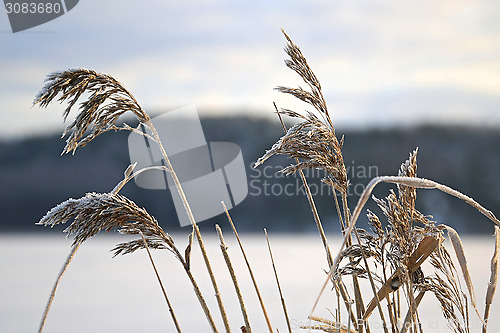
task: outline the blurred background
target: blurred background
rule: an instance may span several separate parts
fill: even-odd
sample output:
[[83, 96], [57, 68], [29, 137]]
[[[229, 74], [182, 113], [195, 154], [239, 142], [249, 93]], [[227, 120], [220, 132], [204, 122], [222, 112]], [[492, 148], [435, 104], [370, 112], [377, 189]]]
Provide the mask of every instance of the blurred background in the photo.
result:
[[[345, 136], [343, 151], [351, 183], [350, 205], [352, 209], [367, 182], [376, 175], [394, 175], [410, 152], [418, 147], [418, 175], [447, 185], [469, 195], [500, 216], [500, 40], [500, 2], [495, 0], [419, 1], [251, 1], [106, 1], [86, 0], [58, 19], [25, 31], [12, 34], [5, 9], [0, 9], [0, 228], [3, 260], [14, 268], [30, 256], [17, 234], [50, 233], [62, 237], [61, 227], [49, 231], [35, 224], [49, 209], [70, 197], [77, 198], [88, 192], [109, 192], [122, 178], [123, 171], [130, 164], [126, 132], [108, 132], [72, 155], [60, 156], [66, 140], [59, 138], [65, 126], [62, 120], [63, 105], [54, 104], [43, 110], [32, 106], [33, 97], [43, 87], [46, 74], [70, 68], [87, 68], [112, 75], [121, 81], [151, 116], [190, 104], [196, 104], [207, 141], [226, 141], [238, 144], [243, 152], [249, 187], [248, 197], [230, 212], [240, 232], [261, 232], [264, 227], [275, 233], [306, 233], [316, 236], [315, 226], [298, 177], [281, 175], [278, 170], [292, 162], [283, 157], [275, 157], [255, 171], [251, 166], [283, 133], [273, 105], [300, 111], [311, 108], [273, 90], [278, 85], [294, 87], [305, 84], [285, 65], [283, 28], [300, 47], [321, 83], [338, 136]], [[420, 190], [417, 199], [418, 208], [441, 223], [451, 225], [461, 233], [491, 235], [494, 227], [481, 214], [458, 200], [434, 191]], [[144, 190], [130, 182], [121, 192], [148, 210], [168, 232], [187, 234], [190, 230], [180, 228], [169, 190]], [[28, 295], [37, 301], [18, 306], [33, 310], [27, 330], [32, 332], [68, 245], [64, 243], [60, 254], [46, 272], [41, 268], [25, 268], [29, 275], [44, 272], [45, 283]], [[309, 176], [325, 228], [332, 237], [338, 235], [338, 223], [331, 194], [321, 183], [322, 174], [310, 172]], [[229, 232], [225, 216], [221, 215], [200, 223], [200, 228], [212, 231], [216, 222]], [[5, 316], [0, 315], [0, 330], [17, 327]], [[15, 259], [3, 257], [5, 250], [25, 248]], [[380, 185], [375, 192], [376, 197], [385, 197], [390, 187]], [[3, 275], [4, 286], [19, 283], [15, 277]], [[71, 318], [62, 315], [55, 323], [62, 325]], [[50, 251], [45, 242], [37, 251]], [[13, 307], [4, 304], [4, 315]], [[381, 212], [371, 204], [373, 212]]]
[[[282, 135], [272, 103], [302, 112], [307, 106], [273, 90], [278, 85], [296, 87], [303, 82], [284, 65], [282, 27], [301, 48], [320, 80], [339, 136], [345, 135], [344, 158], [351, 171], [352, 206], [369, 178], [378, 175], [394, 175], [412, 150], [419, 146], [419, 175], [451, 186], [470, 195], [494, 211], [499, 204], [500, 114], [500, 5], [495, 1], [462, 1], [413, 1], [398, 5], [391, 1], [367, 2], [289, 2], [285, 5], [275, 2], [203, 1], [128, 3], [119, 1], [83, 2], [63, 16], [40, 26], [15, 34], [11, 32], [5, 10], [1, 10], [0, 93], [0, 231], [41, 231], [34, 224], [48, 209], [69, 197], [79, 197], [90, 191], [103, 192], [111, 190], [118, 181], [129, 162], [126, 133], [106, 133], [73, 156], [59, 156], [65, 141], [58, 138], [64, 127], [61, 116], [63, 107], [55, 103], [44, 111], [30, 105], [48, 73], [71, 68], [88, 68], [113, 75], [122, 82], [152, 116], [189, 104], [197, 105], [207, 141], [225, 141], [237, 143], [243, 151], [249, 185], [249, 197], [232, 211], [242, 230], [259, 231], [264, 227], [284, 231], [314, 230], [310, 212], [297, 177], [281, 177], [278, 170], [291, 162], [283, 158], [273, 158], [265, 169], [253, 170], [250, 165]], [[454, 224], [460, 231], [475, 233], [491, 232], [491, 226], [468, 207], [439, 193], [421, 191], [420, 209], [444, 223]], [[169, 192], [144, 190], [130, 183], [123, 192], [151, 211], [163, 225], [175, 229], [178, 225]], [[318, 187], [317, 199], [323, 218], [337, 230], [331, 195], [321, 192], [320, 174], [312, 174], [310, 178]], [[214, 223], [225, 224], [225, 217], [221, 216], [202, 224], [211, 227]], [[294, 194], [284, 193], [284, 185], [293, 183]], [[388, 189], [381, 189], [376, 195], [384, 198]]]

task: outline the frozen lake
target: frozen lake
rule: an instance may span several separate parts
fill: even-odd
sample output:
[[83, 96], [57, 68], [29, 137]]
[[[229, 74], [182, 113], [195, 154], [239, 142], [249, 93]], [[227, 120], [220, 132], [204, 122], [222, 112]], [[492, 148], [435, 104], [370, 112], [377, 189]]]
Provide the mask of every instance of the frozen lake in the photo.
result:
[[[104, 235], [83, 244], [62, 280], [44, 330], [45, 333], [89, 332], [175, 332], [168, 310], [145, 251], [113, 258], [109, 250], [126, 238], [114, 235]], [[36, 332], [49, 294], [56, 277], [69, 251], [71, 242], [60, 233], [50, 236], [8, 234], [0, 235], [0, 332]], [[326, 262], [319, 236], [270, 234], [273, 253], [294, 332], [306, 332], [297, 328], [300, 323], [307, 323], [307, 317], [325, 277]], [[169, 251], [152, 251], [183, 332], [210, 332], [209, 326], [181, 266]], [[287, 331], [264, 236], [242, 234], [242, 239], [265, 301], [274, 330]], [[484, 310], [484, 297], [490, 272], [489, 268], [494, 242], [493, 237], [463, 239], [481, 314]], [[238, 333], [243, 321], [232, 283], [221, 255], [218, 242], [213, 233], [206, 233], [204, 237], [233, 330]], [[225, 238], [247, 306], [253, 331], [258, 333], [267, 331], [249, 276], [233, 235], [226, 232]], [[192, 263], [194, 274], [211, 309], [219, 330], [223, 332], [223, 326], [216, 309], [216, 301], [197, 244], [193, 244]], [[433, 295], [426, 293], [419, 311], [425, 332], [449, 332]], [[315, 314], [331, 319], [328, 309], [334, 311], [336, 304], [329, 290], [323, 297]], [[490, 332], [500, 332], [500, 302], [498, 294], [491, 312]], [[187, 241], [187, 235], [177, 234], [174, 238], [179, 248], [183, 250]], [[338, 238], [332, 238], [330, 242], [334, 254], [339, 242]], [[479, 326], [470, 332], [480, 332]], [[475, 315], [471, 308], [471, 319]]]

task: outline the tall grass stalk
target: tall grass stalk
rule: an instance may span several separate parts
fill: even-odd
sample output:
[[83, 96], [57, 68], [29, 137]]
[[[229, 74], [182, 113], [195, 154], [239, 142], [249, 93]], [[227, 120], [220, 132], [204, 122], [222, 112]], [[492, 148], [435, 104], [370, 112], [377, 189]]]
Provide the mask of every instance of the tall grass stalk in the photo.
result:
[[232, 219], [226, 206], [224, 202], [221, 202], [226, 215], [236, 238], [244, 259], [246, 265], [251, 278], [254, 289], [258, 298], [261, 309], [268, 329], [270, 333], [273, 333], [273, 330], [270, 319], [263, 300], [261, 293], [259, 288], [254, 274], [248, 259], [243, 247], [241, 240], [235, 227]]
[[48, 314], [55, 297], [56, 291], [58, 287], [63, 275], [74, 257], [78, 249], [81, 244], [77, 243], [78, 244], [73, 245], [69, 254], [66, 260], [57, 277], [51, 292], [43, 313], [40, 325], [38, 331], [40, 333], [42, 332], [46, 322]]
[[[283, 136], [254, 163], [256, 168], [273, 156], [280, 154], [290, 157], [295, 163], [282, 169], [283, 174], [299, 174], [326, 257], [328, 267], [325, 280], [307, 318], [311, 321], [300, 328], [329, 332], [372, 333], [368, 320], [377, 315], [385, 333], [423, 333], [419, 309], [424, 295], [433, 294], [451, 330], [456, 333], [470, 333], [470, 315], [477, 315], [482, 322], [482, 332], [487, 333], [491, 307], [497, 287], [500, 240], [500, 222], [493, 213], [471, 198], [445, 185], [417, 176], [417, 149], [402, 163], [397, 176], [380, 176], [369, 181], [352, 212], [349, 207], [348, 189], [350, 185], [343, 155], [344, 137], [338, 139], [319, 81], [300, 49], [283, 30], [287, 44], [285, 50], [289, 58], [284, 63], [306, 83], [306, 89], [280, 86], [275, 90], [291, 95], [312, 107], [312, 111], [300, 112], [274, 106], [284, 131]], [[182, 331], [152, 256], [151, 250], [168, 250], [182, 266], [191, 284], [212, 332], [218, 332], [214, 319], [191, 268], [193, 238], [196, 238], [226, 332], [232, 332], [218, 285], [222, 279], [215, 276], [201, 233], [180, 182], [151, 119], [128, 90], [112, 76], [85, 69], [71, 69], [50, 74], [45, 85], [35, 99], [35, 104], [45, 108], [55, 100], [68, 103], [64, 113], [65, 120], [80, 99], [85, 97], [73, 122], [66, 127], [63, 136], [68, 136], [63, 153], [73, 153], [107, 131], [126, 130], [146, 137], [157, 144], [165, 164], [135, 170], [136, 164], [129, 165], [122, 179], [110, 193], [89, 193], [78, 199], [68, 199], [50, 210], [37, 224], [51, 227], [71, 221], [65, 232], [74, 238], [70, 253], [56, 280], [43, 314], [39, 332], [43, 329], [60, 280], [82, 243], [102, 231], [117, 230], [120, 234], [133, 235], [139, 238], [116, 245], [114, 255], [131, 253], [142, 248], [146, 250], [177, 332]], [[439, 224], [416, 209], [417, 189], [435, 189], [457, 198], [477, 209], [493, 223], [496, 235], [494, 252], [491, 260], [490, 279], [486, 292], [484, 314], [481, 315], [463, 246], [458, 233], [450, 226]], [[192, 227], [185, 250], [180, 251], [174, 240], [147, 211], [118, 192], [130, 181], [143, 172], [165, 171], [171, 175]], [[310, 187], [303, 170], [314, 169], [324, 172], [323, 182], [331, 187], [342, 239], [338, 253], [333, 257]], [[251, 332], [249, 313], [220, 227], [216, 226], [221, 252], [237, 295], [244, 323], [239, 329], [244, 333]], [[244, 259], [269, 333], [274, 331], [252, 268], [227, 207], [221, 202]], [[269, 254], [288, 332], [293, 332], [266, 229], [265, 231]], [[315, 315], [320, 299], [331, 282], [334, 292], [330, 319]], [[385, 223], [373, 212], [367, 211], [369, 230], [357, 227], [357, 223], [370, 197], [376, 203], [385, 218]], [[372, 196], [373, 189], [380, 183], [390, 183], [396, 186], [383, 200]], [[125, 124], [117, 125], [118, 119], [126, 112], [132, 113], [140, 124], [135, 128]], [[299, 122], [287, 129], [282, 116], [293, 118]], [[433, 269], [432, 273], [424, 273], [421, 266], [427, 262]], [[444, 243], [448, 240], [454, 249], [451, 255]]]
[[176, 173], [164, 148], [159, 135], [156, 129], [150, 120], [146, 124], [152, 132], [153, 137], [157, 143], [163, 158], [166, 163], [174, 182], [176, 188], [183, 204], [189, 220], [193, 227], [194, 232], [198, 241], [206, 267], [208, 273], [212, 284], [219, 308], [220, 313], [225, 327], [226, 332], [230, 332], [229, 322], [227, 316], [216, 280], [206, 250], [201, 234], [189, 204]]
[[169, 299], [157, 269], [155, 264], [153, 258], [146, 240], [141, 231], [141, 237], [142, 239], [150, 261], [153, 268], [159, 284], [160, 286], [166, 302], [173, 321], [176, 329], [178, 333], [182, 333], [177, 319], [172, 306]]
[[[285, 174], [299, 173], [303, 180], [303, 169], [321, 169], [325, 175], [323, 182], [331, 186], [334, 194], [335, 204], [343, 237], [339, 252], [332, 260], [328, 259], [329, 270], [309, 317], [313, 318], [320, 298], [329, 283], [333, 282], [337, 297], [342, 297], [347, 309], [347, 327], [341, 324], [340, 300], [338, 298], [335, 324], [340, 324], [340, 329], [350, 330], [354, 319], [348, 294], [342, 290], [344, 277], [351, 275], [358, 322], [360, 318], [364, 322], [355, 326], [356, 331], [369, 330], [366, 321], [376, 308], [384, 330], [387, 333], [389, 324], [393, 333], [400, 332], [401, 302], [406, 302], [407, 312], [404, 323], [422, 332], [418, 310], [423, 295], [428, 291], [434, 294], [441, 306], [444, 317], [453, 323], [452, 330], [459, 332], [469, 332], [469, 304], [471, 304], [479, 318], [483, 320], [479, 313], [462, 246], [457, 233], [450, 227], [437, 224], [415, 208], [416, 189], [436, 189], [456, 197], [473, 206], [498, 226], [499, 222], [493, 214], [471, 198], [451, 188], [433, 181], [417, 177], [416, 149], [401, 166], [398, 176], [383, 176], [373, 179], [366, 187], [352, 213], [349, 209], [347, 191], [349, 185], [342, 150], [344, 138], [339, 141], [318, 80], [298, 46], [291, 39], [283, 30], [287, 43], [285, 50], [289, 58], [285, 62], [307, 85], [308, 89], [278, 86], [277, 91], [291, 95], [312, 107], [312, 111], [299, 112], [275, 106], [285, 133], [255, 164], [256, 168], [274, 155], [285, 155], [295, 160], [295, 164], [289, 165], [281, 171]], [[371, 227], [370, 232], [355, 226], [357, 221], [375, 186], [383, 181], [396, 185], [398, 192], [391, 191], [385, 199], [373, 198], [387, 219], [387, 225], [385, 229], [378, 217], [373, 212], [367, 211]], [[446, 249], [442, 244], [446, 237], [445, 230], [452, 242], [462, 275], [460, 279]], [[359, 278], [368, 279], [373, 299], [365, 307], [360, 287]], [[315, 220], [326, 250], [327, 243], [314, 206], [308, 195]], [[420, 267], [424, 261], [429, 261], [435, 270], [435, 274], [425, 275]], [[285, 127], [281, 114], [299, 121], [289, 129]], [[496, 278], [497, 260], [492, 259], [492, 280]], [[330, 331], [323, 325], [310, 325], [306, 328]], [[460, 280], [464, 280], [469, 294], [462, 292]], [[488, 316], [488, 303], [487, 299], [484, 319]], [[341, 203], [337, 201], [336, 191], [340, 193]], [[387, 301], [387, 309], [382, 308], [382, 301]], [[495, 291], [489, 288], [488, 295]], [[370, 265], [369, 261], [374, 261], [374, 265]]]
[[244, 303], [244, 299], [240, 289], [238, 281], [232, 264], [230, 259], [224, 239], [222, 231], [218, 225], [216, 225], [216, 230], [218, 234], [220, 242], [220, 247], [229, 272], [235, 289], [242, 314], [245, 324], [245, 328], [247, 333], [251, 333], [251, 329], [250, 325], [247, 311]]
[[267, 231], [268, 230], [264, 229], [270, 257], [277, 286], [278, 291], [279, 293], [282, 306], [288, 330], [289, 333], [292, 333], [289, 316], [288, 313], [284, 296], [283, 295], [278, 276], [274, 260], [272, 253], [271, 247]]

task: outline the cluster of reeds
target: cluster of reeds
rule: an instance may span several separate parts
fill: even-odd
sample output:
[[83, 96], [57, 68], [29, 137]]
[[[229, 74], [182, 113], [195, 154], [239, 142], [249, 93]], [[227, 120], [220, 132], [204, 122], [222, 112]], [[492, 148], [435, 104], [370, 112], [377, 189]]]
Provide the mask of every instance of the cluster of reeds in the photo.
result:
[[[68, 199], [50, 210], [37, 224], [53, 227], [59, 224], [70, 223], [64, 231], [74, 239], [70, 253], [56, 280], [44, 312], [39, 332], [43, 329], [60, 280], [81, 244], [101, 231], [108, 232], [115, 230], [122, 234], [137, 236], [137, 239], [117, 244], [113, 251], [115, 256], [132, 253], [140, 249], [145, 249], [162, 291], [177, 332], [181, 332], [181, 326], [176, 317], [173, 304], [169, 298], [152, 256], [150, 250], [169, 250], [182, 266], [204, 312], [211, 331], [218, 332], [213, 315], [198, 284], [191, 268], [191, 262], [193, 242], [197, 240], [206, 269], [210, 278], [218, 306], [216, 311], [220, 314], [226, 333], [231, 330], [216, 278], [206, 251], [203, 239], [181, 185], [163, 146], [159, 135], [150, 118], [143, 110], [132, 95], [119, 81], [108, 75], [85, 69], [73, 69], [55, 73], [48, 76], [46, 85], [36, 97], [34, 103], [46, 108], [56, 97], [59, 102], [68, 101], [68, 106], [63, 114], [65, 119], [80, 98], [85, 95], [86, 99], [80, 103], [79, 112], [75, 119], [65, 130], [63, 136], [69, 134], [63, 153], [75, 152], [76, 149], [84, 146], [102, 133], [111, 130], [127, 130], [146, 136], [157, 145], [163, 156], [164, 165], [148, 167], [135, 171], [136, 163], [128, 166], [124, 173], [124, 178], [108, 193], [89, 193], [78, 199]], [[192, 231], [188, 237], [188, 246], [183, 250], [179, 249], [172, 238], [147, 211], [119, 192], [130, 180], [142, 173], [153, 170], [170, 173], [192, 225]], [[238, 330], [251, 333], [251, 327], [244, 301], [221, 229], [216, 225], [216, 230], [219, 236], [221, 252], [231, 277], [239, 302], [242, 314], [241, 326]], [[222, 203], [247, 266], [269, 330], [273, 331], [258, 285], [235, 227], [223, 202]], [[132, 112], [140, 123], [134, 129], [127, 124], [117, 125], [118, 118], [127, 111]], [[286, 308], [282, 297], [284, 310], [286, 315]], [[272, 260], [271, 248], [269, 244], [269, 251]]]
[[[318, 80], [297, 45], [283, 32], [287, 40], [286, 52], [289, 57], [285, 64], [303, 79], [309, 89], [278, 87], [278, 91], [291, 95], [312, 106], [313, 110], [302, 113], [286, 109], [276, 109], [285, 133], [255, 164], [256, 168], [274, 154], [283, 154], [293, 159], [294, 163], [282, 170], [287, 174], [299, 173], [304, 185], [313, 216], [323, 244], [329, 269], [323, 286], [309, 317], [312, 322], [302, 328], [334, 332], [371, 332], [370, 319], [377, 315], [385, 333], [422, 332], [418, 308], [425, 293], [434, 294], [451, 329], [456, 332], [469, 332], [470, 315], [478, 315], [483, 323], [482, 331], [486, 333], [491, 304], [496, 290], [498, 270], [498, 254], [500, 246], [499, 222], [495, 216], [472, 199], [444, 185], [417, 177], [417, 150], [413, 151], [402, 165], [397, 176], [377, 177], [368, 184], [353, 211], [349, 210], [348, 195], [349, 181], [342, 153], [343, 139], [338, 139]], [[173, 305], [166, 292], [150, 251], [154, 249], [170, 251], [181, 265], [190, 281], [212, 331], [218, 332], [212, 313], [191, 269], [192, 246], [196, 239], [217, 300], [217, 311], [221, 317], [226, 333], [231, 330], [218, 285], [202, 237], [178, 179], [152, 122], [129, 91], [119, 82], [111, 76], [84, 69], [73, 69], [49, 75], [46, 85], [35, 99], [35, 104], [45, 107], [57, 98], [59, 102], [69, 102], [64, 115], [65, 119], [79, 99], [86, 96], [80, 104], [78, 116], [66, 129], [63, 136], [69, 134], [63, 153], [73, 152], [107, 130], [129, 130], [145, 136], [157, 144], [163, 156], [164, 165], [135, 170], [135, 163], [124, 171], [124, 179], [108, 193], [89, 193], [78, 199], [70, 199], [53, 208], [40, 220], [39, 224], [52, 227], [58, 224], [70, 222], [65, 231], [74, 237], [72, 249], [56, 281], [44, 313], [39, 331], [42, 331], [60, 279], [80, 246], [86, 240], [102, 231], [107, 232], [114, 230], [126, 235], [136, 235], [136, 239], [118, 244], [113, 250], [115, 255], [132, 253], [140, 249], [146, 250], [177, 331], [181, 332], [182, 325], [176, 318]], [[491, 265], [491, 276], [487, 291], [484, 313], [480, 314], [460, 237], [453, 228], [438, 223], [416, 209], [417, 188], [436, 189], [459, 198], [476, 208], [496, 225], [496, 243]], [[171, 174], [192, 226], [187, 247], [183, 250], [179, 249], [172, 238], [147, 211], [119, 193], [120, 189], [140, 173], [154, 170]], [[332, 255], [320, 218], [303, 172], [304, 169], [319, 169], [325, 172], [324, 182], [332, 187], [334, 204], [338, 214], [343, 240], [336, 257]], [[356, 223], [375, 186], [381, 182], [395, 183], [397, 191], [391, 191], [385, 199], [373, 198], [382, 211], [384, 222], [373, 212], [368, 211], [370, 230], [357, 229]], [[238, 281], [221, 229], [217, 226], [222, 257], [227, 266], [242, 311], [241, 332], [251, 332], [250, 322]], [[230, 215], [224, 205], [227, 216], [244, 258], [269, 331], [274, 332], [248, 258]], [[338, 301], [331, 303], [335, 308], [330, 319], [315, 316], [314, 312], [322, 293], [330, 283]], [[292, 331], [270, 246], [267, 238], [271, 260], [288, 330]], [[138, 128], [117, 124], [118, 117], [130, 110], [139, 122]], [[450, 240], [460, 268], [460, 275], [444, 243], [446, 239]], [[287, 129], [280, 115], [285, 115], [300, 120], [295, 125]], [[422, 266], [426, 261], [434, 270], [424, 273]], [[368, 295], [362, 292], [365, 283], [371, 291]]]
[[[329, 271], [309, 318], [313, 323], [303, 327], [330, 332], [371, 332], [370, 319], [375, 310], [384, 332], [423, 332], [418, 308], [425, 293], [433, 293], [440, 305], [444, 316], [450, 323], [450, 329], [456, 332], [469, 332], [470, 308], [478, 315], [483, 324], [482, 332], [486, 332], [490, 306], [496, 289], [498, 270], [498, 250], [500, 246], [499, 220], [492, 213], [470, 198], [455, 190], [433, 181], [417, 177], [417, 150], [413, 151], [401, 167], [397, 176], [383, 176], [372, 179], [361, 196], [353, 212], [349, 210], [347, 190], [349, 182], [343, 160], [342, 145], [344, 138], [338, 139], [317, 78], [297, 45], [283, 32], [288, 42], [285, 50], [289, 57], [285, 64], [301, 77], [310, 89], [278, 87], [278, 91], [290, 94], [313, 107], [312, 111], [301, 113], [286, 109], [276, 109], [279, 116], [284, 115], [300, 120], [287, 131], [282, 121], [285, 133], [256, 163], [256, 167], [273, 155], [282, 154], [294, 159], [295, 163], [282, 170], [287, 174], [299, 172], [306, 188], [307, 182], [301, 170], [313, 168], [325, 171], [324, 182], [332, 187], [334, 203], [338, 214], [343, 239], [338, 255], [332, 257], [311, 193], [306, 191], [316, 223], [324, 244]], [[486, 298], [484, 314], [480, 315], [463, 248], [459, 235], [452, 227], [439, 224], [416, 209], [417, 188], [436, 189], [459, 198], [477, 209], [495, 224], [496, 241], [491, 266], [491, 276]], [[371, 227], [369, 231], [356, 227], [356, 223], [375, 186], [381, 182], [395, 183], [398, 192], [391, 191], [385, 199], [372, 198], [379, 207], [386, 221], [382, 222], [375, 213], [367, 211]], [[326, 287], [331, 282], [337, 298], [336, 308], [332, 319], [318, 318], [314, 313], [319, 300]], [[450, 240], [461, 271], [461, 278], [444, 244], [446, 237]], [[421, 267], [426, 260], [435, 270], [431, 273], [425, 274]], [[367, 283], [371, 293], [367, 296], [362, 293], [361, 282]], [[467, 294], [462, 289], [461, 280], [466, 283]]]

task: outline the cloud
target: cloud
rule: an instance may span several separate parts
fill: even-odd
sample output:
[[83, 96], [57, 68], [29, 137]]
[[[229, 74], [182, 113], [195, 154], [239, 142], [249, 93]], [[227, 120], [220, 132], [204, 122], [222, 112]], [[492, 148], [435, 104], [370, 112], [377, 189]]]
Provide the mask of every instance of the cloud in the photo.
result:
[[[454, 114], [453, 121], [467, 123], [473, 118], [489, 119], [500, 92], [500, 21], [496, 19], [500, 13], [500, 3], [494, 0], [475, 1], [461, 0], [451, 3], [428, 1], [410, 1], [399, 4], [389, 0], [377, 2], [328, 1], [290, 1], [285, 5], [276, 2], [194, 1], [174, 2], [156, 1], [127, 3], [117, 0], [104, 2], [90, 1], [81, 2], [67, 15], [25, 33], [0, 35], [2, 50], [0, 54], [0, 100], [4, 106], [0, 113], [10, 124], [0, 123], [0, 133], [28, 133], [34, 129], [45, 131], [52, 127], [46, 123], [26, 117], [22, 112], [42, 83], [43, 76], [52, 71], [75, 67], [88, 67], [117, 76], [146, 108], [157, 109], [175, 107], [193, 103], [218, 110], [257, 109], [268, 115], [272, 110], [272, 102], [276, 101], [283, 107], [305, 107], [271, 90], [277, 85], [297, 86], [303, 82], [284, 66], [284, 40], [278, 28], [284, 27], [303, 51], [322, 83], [328, 103], [333, 107], [340, 123], [369, 126], [382, 120], [391, 123], [444, 121], [450, 118], [448, 110], [462, 110]], [[49, 110], [46, 120], [52, 121], [61, 116]], [[431, 105], [440, 105], [430, 113]]]

